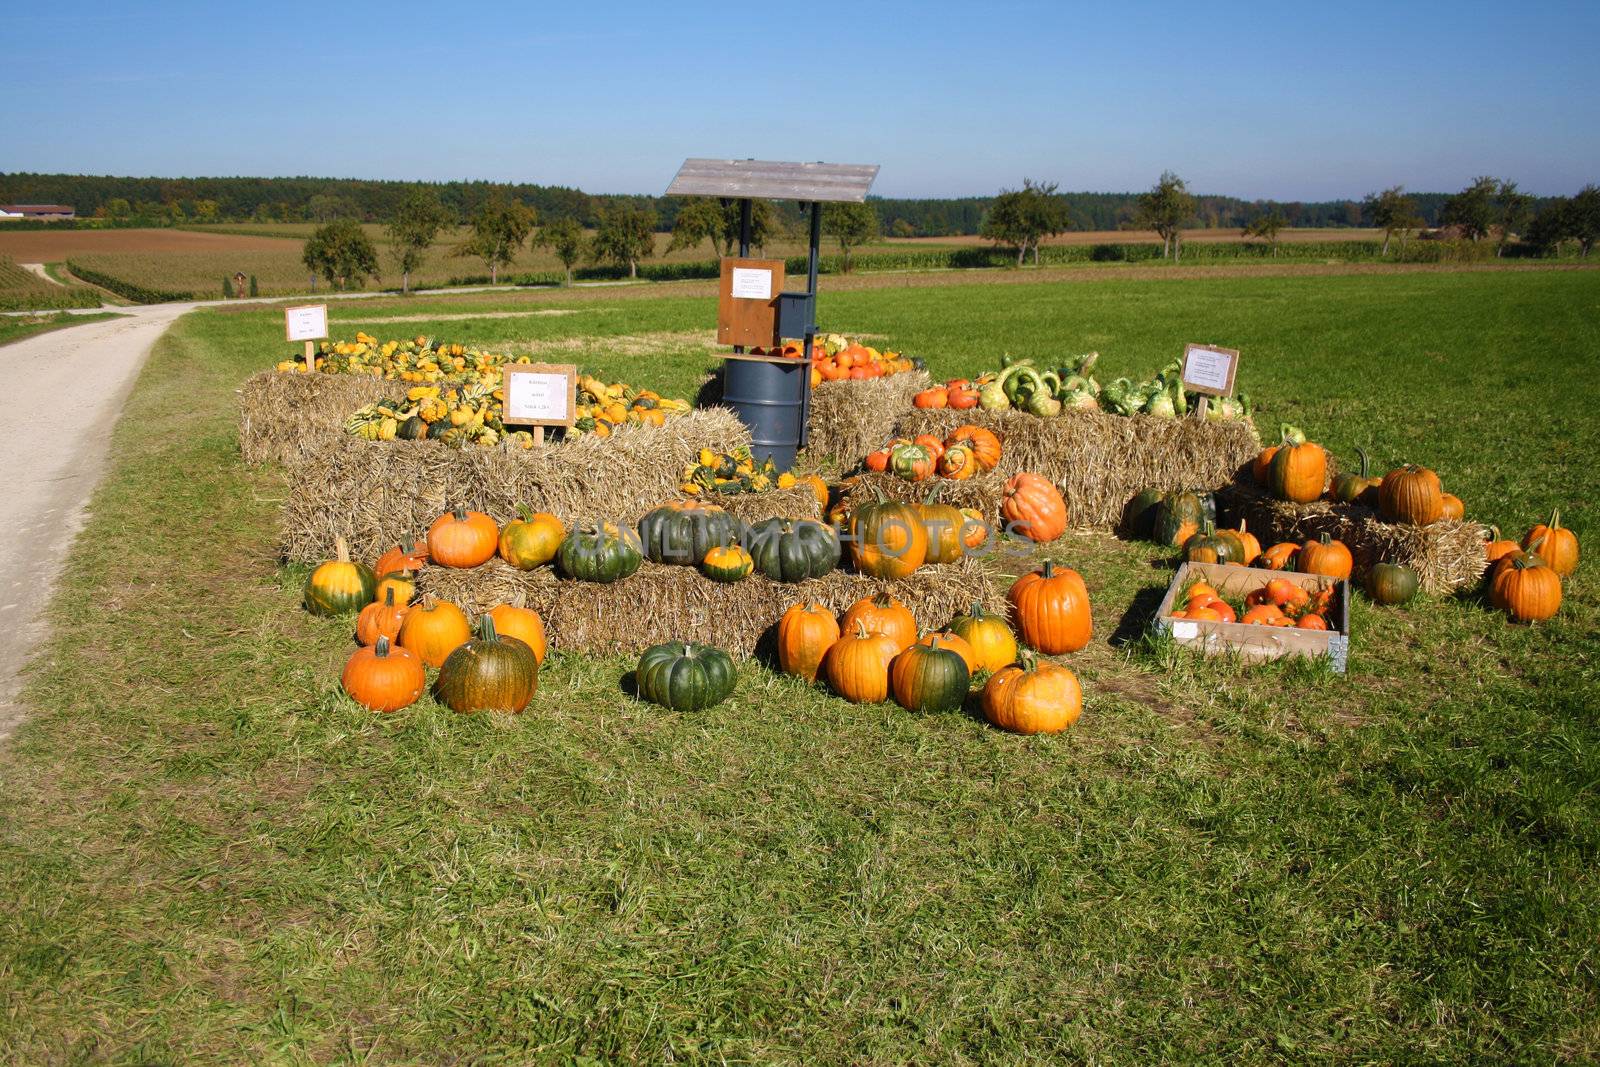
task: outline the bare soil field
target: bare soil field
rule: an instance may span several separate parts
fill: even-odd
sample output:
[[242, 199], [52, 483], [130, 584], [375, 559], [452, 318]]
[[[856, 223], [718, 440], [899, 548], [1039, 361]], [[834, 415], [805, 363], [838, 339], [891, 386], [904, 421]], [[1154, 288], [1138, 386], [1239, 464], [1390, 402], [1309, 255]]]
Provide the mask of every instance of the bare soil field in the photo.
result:
[[57, 262], [72, 256], [106, 253], [251, 253], [283, 250], [284, 244], [280, 239], [229, 234], [199, 233], [165, 228], [43, 231], [36, 230], [7, 232], [0, 225], [0, 255], [21, 262]]

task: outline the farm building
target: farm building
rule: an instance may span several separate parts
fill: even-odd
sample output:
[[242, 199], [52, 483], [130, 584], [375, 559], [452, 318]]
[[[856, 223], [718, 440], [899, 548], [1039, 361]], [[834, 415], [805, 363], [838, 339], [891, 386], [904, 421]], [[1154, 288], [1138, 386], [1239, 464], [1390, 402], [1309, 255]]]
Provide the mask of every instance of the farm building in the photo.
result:
[[0, 204], [0, 220], [19, 219], [60, 220], [75, 218], [75, 210], [72, 206], [55, 204]]

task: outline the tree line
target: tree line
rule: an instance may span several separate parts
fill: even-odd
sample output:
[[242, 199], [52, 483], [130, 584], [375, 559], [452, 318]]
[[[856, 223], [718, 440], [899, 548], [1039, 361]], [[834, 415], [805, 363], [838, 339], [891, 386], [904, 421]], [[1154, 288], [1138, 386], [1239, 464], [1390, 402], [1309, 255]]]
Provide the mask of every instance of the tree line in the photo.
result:
[[[621, 205], [653, 213], [657, 231], [672, 231], [685, 202], [674, 197], [593, 195], [574, 188], [527, 183], [499, 184], [477, 180], [431, 183], [305, 177], [155, 178], [23, 173], [0, 173], [0, 202], [71, 204], [82, 217], [99, 217], [121, 224], [166, 225], [193, 223], [304, 222], [324, 223], [346, 218], [361, 222], [389, 222], [412, 191], [431, 190], [455, 221], [468, 221], [496, 195], [526, 204], [545, 220], [572, 218], [585, 228], [597, 228], [602, 210]], [[897, 237], [971, 235], [980, 233], [999, 196], [956, 198], [873, 198], [880, 233]], [[1244, 227], [1265, 213], [1276, 211], [1290, 227], [1364, 226], [1365, 206], [1357, 199], [1302, 202], [1252, 201], [1234, 197], [1199, 195], [1194, 198], [1195, 225], [1216, 228]], [[1061, 192], [1055, 189], [1067, 228], [1075, 230], [1118, 230], [1136, 226], [1141, 211], [1138, 193]], [[1412, 193], [1418, 215], [1430, 226], [1437, 225], [1447, 193]], [[799, 204], [776, 204], [776, 218], [792, 228], [804, 222]]]
[[[1479, 242], [1493, 237], [1497, 257], [1515, 240], [1543, 255], [1558, 251], [1569, 242], [1586, 258], [1600, 234], [1600, 188], [1591, 183], [1571, 197], [1536, 198], [1520, 190], [1516, 182], [1482, 175], [1457, 193], [1441, 196], [1431, 219], [1421, 204], [1423, 197], [1396, 186], [1368, 194], [1348, 216], [1348, 226], [1367, 225], [1384, 231], [1381, 254], [1387, 256], [1392, 242], [1404, 243], [1422, 230], [1434, 230], [1430, 237]], [[1075, 229], [1070, 196], [1058, 193], [1056, 184], [1024, 179], [1021, 188], [1001, 191], [984, 215], [979, 229], [984, 238], [1015, 251], [1017, 267], [1023, 265], [1030, 251], [1037, 265], [1041, 240]], [[1181, 177], [1167, 170], [1148, 191], [1135, 197], [1133, 213], [1123, 227], [1152, 230], [1163, 242], [1162, 258], [1181, 259], [1184, 229], [1216, 225]], [[1275, 256], [1280, 230], [1296, 224], [1279, 203], [1259, 203], [1241, 227], [1241, 237], [1267, 241]]]

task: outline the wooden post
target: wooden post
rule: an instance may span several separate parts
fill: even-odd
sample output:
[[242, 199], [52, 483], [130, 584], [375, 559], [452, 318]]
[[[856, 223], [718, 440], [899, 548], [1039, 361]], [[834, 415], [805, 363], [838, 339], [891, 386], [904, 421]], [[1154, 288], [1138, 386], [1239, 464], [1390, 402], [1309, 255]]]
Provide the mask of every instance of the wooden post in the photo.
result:
[[534, 426], [531, 432], [533, 441], [535, 447], [541, 447], [544, 442], [545, 431], [543, 425]]
[[305, 353], [306, 369], [307, 373], [311, 373], [315, 372], [315, 342], [309, 340], [305, 342]]
[[1206, 420], [1209, 408], [1209, 395], [1201, 394], [1196, 410], [1196, 416], [1201, 422]]

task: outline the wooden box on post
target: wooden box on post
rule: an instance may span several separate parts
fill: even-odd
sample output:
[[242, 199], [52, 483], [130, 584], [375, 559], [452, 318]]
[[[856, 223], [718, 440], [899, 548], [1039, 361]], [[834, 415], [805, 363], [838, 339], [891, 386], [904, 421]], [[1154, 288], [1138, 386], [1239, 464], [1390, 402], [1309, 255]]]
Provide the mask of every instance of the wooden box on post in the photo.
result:
[[[1151, 623], [1152, 631], [1170, 634], [1177, 644], [1195, 648], [1207, 655], [1233, 653], [1252, 663], [1292, 655], [1328, 657], [1334, 672], [1345, 673], [1350, 641], [1348, 581], [1321, 575], [1218, 564], [1183, 562], [1179, 568]], [[1238, 599], [1274, 579], [1285, 579], [1314, 593], [1333, 586], [1333, 598], [1326, 616], [1330, 629], [1323, 631], [1242, 623], [1211, 622], [1170, 617], [1184, 589], [1196, 581], [1205, 581], [1226, 598]]]
[[721, 261], [717, 325], [717, 341], [725, 345], [771, 347], [780, 344], [778, 332], [778, 297], [785, 283], [785, 264], [783, 260], [755, 259], [731, 257]]

